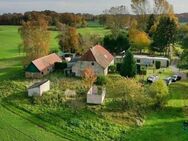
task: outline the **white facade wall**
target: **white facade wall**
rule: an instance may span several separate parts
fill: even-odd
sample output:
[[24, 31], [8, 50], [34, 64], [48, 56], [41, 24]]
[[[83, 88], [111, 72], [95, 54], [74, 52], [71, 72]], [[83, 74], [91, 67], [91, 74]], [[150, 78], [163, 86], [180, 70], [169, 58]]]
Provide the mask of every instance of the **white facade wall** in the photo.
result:
[[41, 97], [43, 93], [49, 91], [50, 89], [50, 81], [47, 81], [47, 82], [41, 85], [40, 86], [40, 95]]
[[106, 92], [106, 91], [107, 90], [103, 89], [101, 94], [98, 94], [98, 88], [94, 86], [95, 87], [90, 88], [90, 89], [87, 94], [87, 103], [90, 104], [102, 104], [104, 100]]
[[49, 91], [50, 89], [50, 81], [47, 81], [47, 82], [37, 87], [33, 88], [29, 88], [28, 91], [28, 95], [29, 97], [36, 96], [42, 96], [43, 93]]
[[101, 67], [97, 62], [93, 61], [78, 61], [72, 68], [72, 72], [76, 74], [75, 75], [80, 77], [83, 76], [83, 72], [86, 68], [90, 68], [93, 69], [94, 72], [97, 76], [102, 75], [107, 75], [108, 69], [107, 70]]
[[145, 57], [147, 58], [141, 57], [136, 57], [138, 56], [134, 57], [137, 63], [139, 63], [138, 60], [140, 60], [140, 64], [142, 65], [146, 65], [151, 66], [155, 65], [156, 61], [160, 61], [161, 63], [161, 67], [166, 68], [169, 60], [167, 58], [163, 58], [151, 57]]
[[40, 96], [40, 87], [38, 87], [34, 88], [28, 89], [28, 95], [29, 97], [36, 96]]

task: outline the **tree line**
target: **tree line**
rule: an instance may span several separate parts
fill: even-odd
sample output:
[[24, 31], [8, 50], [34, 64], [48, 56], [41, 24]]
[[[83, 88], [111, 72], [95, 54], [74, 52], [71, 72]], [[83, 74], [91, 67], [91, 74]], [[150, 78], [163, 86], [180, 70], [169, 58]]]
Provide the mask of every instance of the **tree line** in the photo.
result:
[[90, 18], [90, 16], [86, 14], [84, 15], [80, 14], [68, 13], [58, 13], [54, 11], [44, 10], [46, 11], [39, 11], [41, 12], [36, 11], [26, 12], [24, 14], [20, 13], [7, 13], [0, 15], [0, 25], [20, 25], [23, 23], [21, 22], [26, 22], [37, 16], [42, 15], [46, 16], [46, 18], [48, 21], [49, 25], [56, 25], [57, 22], [60, 22], [66, 24], [70, 26], [79, 27], [83, 27], [87, 26], [87, 22], [86, 22], [85, 18]]

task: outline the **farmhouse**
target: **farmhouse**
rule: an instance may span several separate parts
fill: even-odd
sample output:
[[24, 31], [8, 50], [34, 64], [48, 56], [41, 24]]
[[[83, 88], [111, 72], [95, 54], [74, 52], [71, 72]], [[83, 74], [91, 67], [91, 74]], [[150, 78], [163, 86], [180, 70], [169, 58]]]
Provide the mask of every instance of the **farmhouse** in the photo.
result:
[[49, 55], [48, 55], [35, 60], [31, 62], [27, 68], [26, 69], [25, 74], [26, 78], [39, 78], [43, 77], [43, 76], [48, 74], [54, 70], [55, 63], [58, 62], [62, 62], [61, 58], [57, 55], [54, 53]]
[[106, 89], [104, 88], [99, 87], [95, 86], [91, 87], [87, 94], [87, 103], [90, 104], [102, 104], [104, 100], [106, 92]]
[[34, 84], [28, 88], [28, 96], [32, 97], [33, 96], [42, 96], [43, 93], [49, 91], [50, 89], [50, 81], [49, 80], [45, 80]]
[[76, 77], [77, 76], [81, 76], [83, 75], [83, 71], [87, 68], [91, 68], [97, 76], [102, 75], [107, 75], [109, 66], [114, 64], [114, 57], [103, 47], [99, 45], [97, 45], [91, 48], [82, 56], [78, 62], [73, 65], [72, 69], [72, 73], [74, 73]]

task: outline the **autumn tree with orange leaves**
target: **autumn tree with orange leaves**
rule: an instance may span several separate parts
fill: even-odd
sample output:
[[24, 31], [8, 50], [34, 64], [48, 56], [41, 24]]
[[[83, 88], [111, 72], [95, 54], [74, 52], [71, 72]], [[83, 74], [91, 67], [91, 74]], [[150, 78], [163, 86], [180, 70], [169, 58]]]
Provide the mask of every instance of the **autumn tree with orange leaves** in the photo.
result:
[[61, 23], [57, 23], [57, 28], [59, 32], [59, 35], [57, 37], [59, 40], [59, 46], [61, 47], [59, 47], [61, 51], [66, 52], [77, 53], [79, 49], [80, 41], [80, 37], [78, 33], [76, 28], [74, 27], [69, 26]]
[[83, 71], [83, 75], [84, 81], [86, 85], [86, 86], [91, 87], [95, 81], [96, 81], [97, 77], [92, 68], [87, 68]]

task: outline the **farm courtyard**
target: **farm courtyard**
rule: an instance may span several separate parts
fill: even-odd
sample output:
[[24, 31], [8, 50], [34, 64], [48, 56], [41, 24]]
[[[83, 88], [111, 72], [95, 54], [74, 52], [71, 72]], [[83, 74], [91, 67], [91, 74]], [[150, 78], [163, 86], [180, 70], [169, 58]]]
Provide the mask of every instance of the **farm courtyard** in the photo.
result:
[[[110, 74], [108, 77], [107, 88], [107, 95], [104, 104], [99, 106], [91, 106], [85, 104], [85, 97], [83, 96], [86, 92], [85, 88], [82, 86], [83, 82], [80, 78], [67, 78], [60, 72], [55, 72], [45, 77], [51, 81], [52, 89], [40, 98], [27, 98], [27, 87], [38, 80], [33, 80], [25, 79], [22, 64], [23, 53], [19, 53], [18, 47], [21, 41], [17, 26], [0, 26], [0, 140], [5, 141], [19, 140], [20, 141], [42, 141], [48, 140], [53, 141], [80, 140], [109, 141], [113, 140], [132, 141], [188, 141], [188, 130], [184, 130], [183, 126], [183, 122], [188, 120], [188, 80], [183, 80], [175, 83], [169, 86], [170, 92], [169, 100], [163, 109], [154, 111], [152, 110], [144, 111], [144, 125], [139, 127], [135, 122], [138, 116], [136, 112], [133, 110], [122, 111], [117, 108], [117, 110], [111, 110], [118, 107], [117, 103], [113, 103], [112, 99], [115, 94], [111, 92], [114, 80], [121, 79], [119, 75]], [[78, 31], [83, 35], [88, 32], [95, 33], [99, 33], [102, 37], [110, 31], [101, 27], [90, 27], [78, 29]], [[58, 44], [56, 40], [57, 32], [52, 31], [51, 43], [50, 48], [58, 48]], [[78, 97], [65, 97], [64, 93], [67, 89], [72, 89], [77, 91]], [[157, 74], [163, 78], [173, 75], [172, 69], [167, 69]]]

